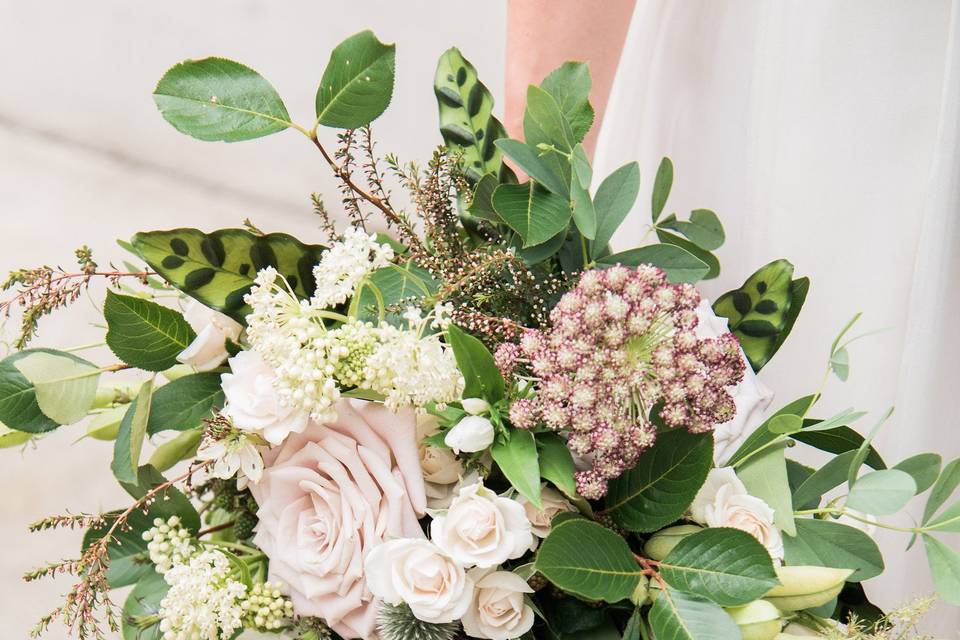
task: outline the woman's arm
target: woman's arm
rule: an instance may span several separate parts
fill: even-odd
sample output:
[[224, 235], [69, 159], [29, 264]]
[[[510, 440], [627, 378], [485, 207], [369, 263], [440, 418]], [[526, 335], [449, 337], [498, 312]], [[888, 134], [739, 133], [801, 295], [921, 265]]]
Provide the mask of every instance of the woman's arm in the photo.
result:
[[596, 122], [584, 144], [591, 156], [636, 0], [508, 0], [506, 95], [506, 126], [511, 137], [522, 137], [522, 118], [527, 85], [537, 84], [552, 70], [568, 59], [589, 62], [593, 80], [591, 100], [596, 112]]

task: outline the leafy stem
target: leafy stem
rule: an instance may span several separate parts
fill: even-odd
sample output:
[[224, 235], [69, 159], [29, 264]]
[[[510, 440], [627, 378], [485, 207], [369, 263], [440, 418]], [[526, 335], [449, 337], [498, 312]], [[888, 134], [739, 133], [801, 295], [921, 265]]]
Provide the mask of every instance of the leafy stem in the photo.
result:
[[795, 511], [794, 515], [798, 516], [807, 515], [830, 515], [835, 517], [846, 516], [859, 522], [872, 525], [889, 530], [915, 534], [927, 532], [934, 529], [926, 527], [900, 527], [883, 523], [864, 517], [845, 508], [841, 507], [827, 507], [821, 508]]

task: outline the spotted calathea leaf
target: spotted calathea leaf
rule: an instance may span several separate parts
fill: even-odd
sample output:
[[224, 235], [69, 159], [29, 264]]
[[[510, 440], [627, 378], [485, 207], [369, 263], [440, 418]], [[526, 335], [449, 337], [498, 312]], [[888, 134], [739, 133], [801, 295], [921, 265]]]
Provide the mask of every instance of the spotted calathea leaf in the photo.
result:
[[758, 372], [777, 351], [791, 330], [805, 300], [809, 285], [809, 278], [792, 279], [794, 267], [788, 260], [780, 259], [766, 265], [750, 276], [742, 286], [719, 297], [712, 307], [718, 315], [728, 318], [730, 330], [736, 335], [753, 369]]
[[258, 270], [271, 266], [285, 277], [296, 294], [304, 299], [312, 295], [315, 285], [312, 271], [325, 247], [317, 245], [305, 245], [289, 235], [278, 233], [260, 235], [241, 229], [223, 229], [208, 234], [196, 229], [183, 228], [164, 231], [138, 232], [131, 241], [133, 247], [145, 261], [172, 285], [206, 305], [223, 312], [242, 322], [249, 310], [243, 299], [251, 287]]
[[438, 63], [434, 84], [439, 110], [440, 130], [446, 144], [451, 150], [462, 154], [462, 166], [469, 180], [477, 183], [485, 174], [494, 174], [503, 181], [513, 174], [502, 162], [502, 152], [493, 144], [497, 139], [507, 137], [502, 123], [492, 114], [494, 101], [491, 93], [479, 79], [475, 67], [455, 48], [450, 48], [442, 55]]

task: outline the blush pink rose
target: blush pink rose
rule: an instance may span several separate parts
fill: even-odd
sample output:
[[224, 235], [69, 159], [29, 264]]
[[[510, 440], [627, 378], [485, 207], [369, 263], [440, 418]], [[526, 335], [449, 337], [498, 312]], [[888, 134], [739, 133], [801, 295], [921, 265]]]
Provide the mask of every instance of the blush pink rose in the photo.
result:
[[250, 486], [259, 507], [259, 522], [254, 541], [270, 559], [270, 579], [285, 582], [297, 615], [323, 617], [335, 632], [348, 639], [374, 637], [376, 606], [364, 573], [364, 559], [373, 548], [390, 538], [423, 538], [417, 518], [425, 512], [426, 500], [418, 450], [415, 415], [411, 412], [393, 413], [379, 404], [356, 400], [340, 400], [336, 406], [337, 421], [323, 425], [312, 422], [303, 433], [292, 433], [282, 445], [264, 454], [266, 466], [259, 484]]

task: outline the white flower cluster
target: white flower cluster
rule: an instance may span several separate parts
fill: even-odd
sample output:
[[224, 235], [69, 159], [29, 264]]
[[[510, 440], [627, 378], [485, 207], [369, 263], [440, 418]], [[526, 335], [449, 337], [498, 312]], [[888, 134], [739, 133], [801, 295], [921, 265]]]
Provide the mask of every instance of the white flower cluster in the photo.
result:
[[170, 588], [159, 605], [160, 627], [164, 640], [227, 640], [241, 627], [244, 610], [242, 604], [246, 594], [246, 585], [230, 577], [230, 562], [224, 554], [215, 550], [205, 550], [191, 557], [187, 563], [174, 566], [163, 575]]
[[154, 527], [146, 531], [142, 535], [143, 540], [148, 542], [147, 548], [150, 560], [155, 566], [157, 572], [163, 575], [175, 566], [184, 563], [193, 555], [195, 551], [190, 533], [180, 525], [180, 519], [176, 516], [172, 516], [165, 521], [159, 517], [153, 520]]
[[294, 614], [292, 602], [281, 594], [282, 584], [266, 582], [254, 585], [246, 599], [241, 604], [245, 614], [244, 621], [247, 626], [265, 631], [274, 631], [287, 625]]
[[[379, 326], [343, 316], [330, 309], [346, 302], [364, 278], [376, 269], [389, 265], [393, 257], [392, 249], [357, 229], [351, 229], [324, 253], [314, 271], [317, 290], [310, 300], [300, 301], [285, 278], [269, 267], [256, 274], [255, 285], [245, 299], [252, 309], [247, 318], [247, 335], [252, 346], [275, 371], [274, 387], [283, 406], [302, 410], [320, 422], [335, 419], [334, 405], [339, 398], [341, 389], [357, 387], [382, 394], [391, 410], [406, 406], [422, 407], [428, 402], [445, 403], [456, 399], [463, 384], [451, 350], [434, 335], [427, 335], [427, 328], [447, 328], [451, 309], [446, 305], [439, 305], [423, 319], [419, 309], [411, 308], [403, 315], [409, 327], [402, 329], [385, 324]], [[336, 327], [328, 327], [331, 321], [339, 322]]]

